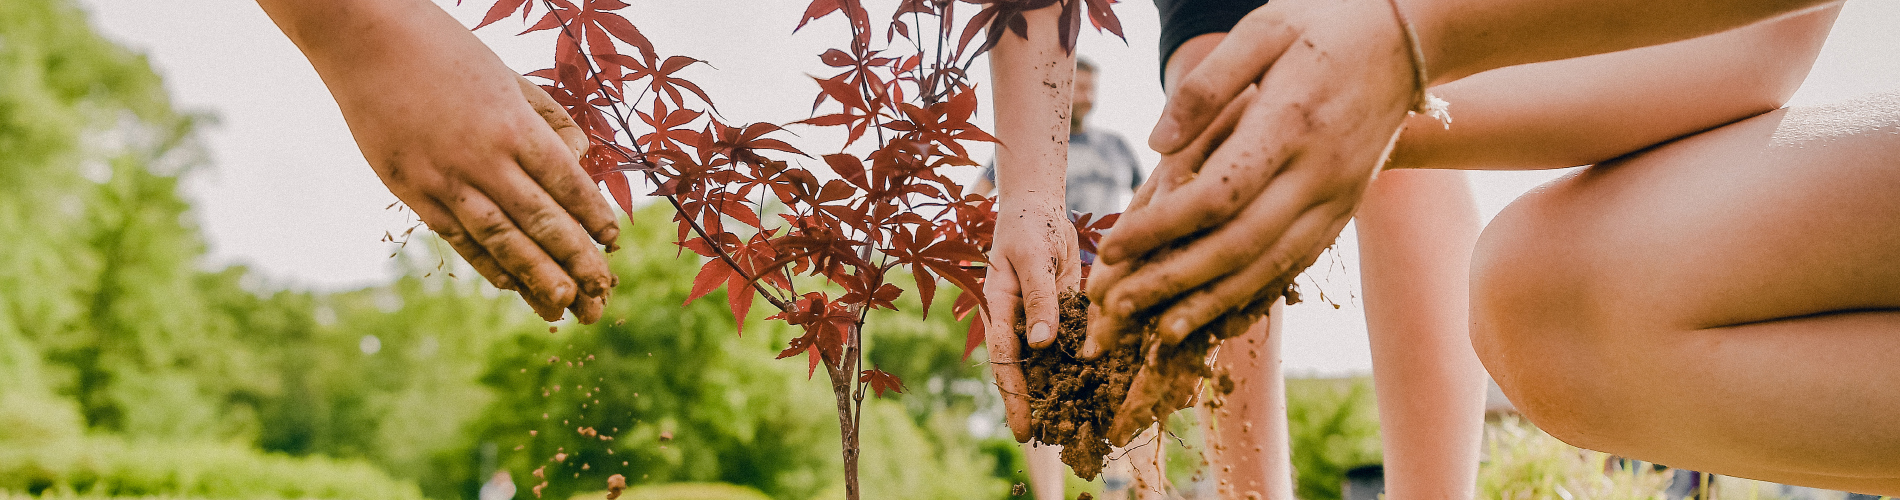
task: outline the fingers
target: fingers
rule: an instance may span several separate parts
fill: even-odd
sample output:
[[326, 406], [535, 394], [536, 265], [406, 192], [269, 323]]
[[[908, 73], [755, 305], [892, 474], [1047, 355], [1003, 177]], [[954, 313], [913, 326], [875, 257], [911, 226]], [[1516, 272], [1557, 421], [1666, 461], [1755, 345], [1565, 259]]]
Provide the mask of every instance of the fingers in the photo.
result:
[[616, 219], [609, 204], [596, 187], [594, 183], [577, 161], [586, 151], [590, 142], [585, 134], [556, 102], [537, 86], [524, 79], [517, 79], [529, 103], [556, 134], [565, 148], [552, 147], [553, 142], [537, 131], [526, 139], [527, 145], [516, 159], [533, 180], [581, 224], [594, 241], [615, 249], [619, 231]]
[[1174, 153], [1190, 143], [1238, 95], [1249, 85], [1257, 81], [1300, 35], [1280, 14], [1280, 9], [1262, 8], [1254, 11], [1242, 19], [1222, 42], [1175, 87], [1149, 139], [1150, 148], [1162, 153]]
[[518, 286], [514, 278], [478, 243], [474, 240], [448, 210], [435, 201], [428, 199], [423, 199], [416, 203], [406, 203], [424, 222], [429, 228], [446, 241], [474, 268], [496, 288], [507, 290], [517, 290]]
[[[1106, 235], [1099, 246], [1101, 262], [1111, 264], [1122, 263], [1148, 253], [1166, 241], [1162, 236], [1176, 232], [1186, 234], [1214, 224], [1217, 220], [1203, 219], [1194, 221], [1197, 227], [1187, 228], [1172, 228], [1158, 227], [1148, 220], [1168, 217], [1167, 214], [1150, 213], [1161, 210], [1147, 208], [1156, 199], [1175, 199], [1176, 190], [1196, 179], [1211, 154], [1233, 134], [1243, 115], [1258, 95], [1257, 89], [1249, 88], [1231, 102], [1208, 128], [1188, 147], [1164, 157], [1149, 179], [1136, 194], [1114, 230]], [[1166, 230], [1165, 234], [1154, 234], [1158, 230]]]
[[985, 337], [993, 376], [1004, 402], [1007, 422], [1018, 442], [1027, 442], [1030, 437], [1029, 408], [1027, 397], [1027, 386], [1021, 368], [1021, 343], [1015, 331], [1016, 316], [1019, 303], [1017, 281], [1007, 261], [999, 259], [985, 283], [984, 295], [988, 301], [988, 313], [985, 317]]
[[[613, 277], [603, 255], [569, 213], [556, 203], [542, 187], [516, 170], [506, 167], [490, 171], [469, 180], [501, 207], [522, 231], [565, 268], [580, 288], [581, 295], [588, 297], [602, 297], [611, 291]], [[579, 318], [585, 323], [591, 323], [593, 319], [583, 315]]]
[[1107, 314], [1101, 306], [1105, 297], [1115, 284], [1130, 271], [1131, 265], [1127, 264], [1118, 265], [1099, 265], [1093, 272], [1089, 286], [1089, 293], [1091, 300], [1088, 312], [1088, 330], [1079, 354], [1082, 359], [1092, 360], [1119, 344], [1120, 336], [1125, 332], [1131, 330], [1126, 323], [1126, 317]]
[[1045, 265], [1038, 263], [1025, 263], [1015, 266], [1015, 273], [1022, 286], [1023, 309], [1027, 326], [1026, 339], [1031, 347], [1039, 349], [1048, 347], [1056, 338], [1056, 328], [1061, 324], [1059, 314], [1060, 303], [1056, 292], [1057, 288], [1056, 268], [1060, 259], [1053, 259]]
[[1263, 294], [1274, 294], [1302, 270], [1317, 258], [1317, 250], [1334, 238], [1343, 227], [1343, 219], [1324, 211], [1309, 212], [1289, 229], [1286, 237], [1277, 242], [1267, 253], [1237, 273], [1184, 297], [1161, 314], [1158, 323], [1161, 340], [1165, 346], [1178, 343], [1190, 333], [1230, 313], [1248, 306]]
[[1201, 237], [1174, 251], [1145, 260], [1140, 268], [1118, 279], [1102, 301], [1105, 312], [1111, 315], [1128, 316], [1170, 300], [1220, 277], [1233, 273], [1239, 264], [1258, 265], [1262, 254], [1272, 245], [1286, 245], [1285, 232], [1318, 204], [1325, 204], [1325, 198], [1315, 200], [1310, 194], [1314, 189], [1309, 172], [1304, 175], [1284, 176], [1253, 200], [1244, 211], [1210, 234]]
[[520, 285], [519, 292], [544, 320], [555, 321], [562, 317], [562, 310], [574, 302], [577, 287], [566, 271], [560, 266], [493, 201], [484, 193], [472, 186], [460, 185], [452, 190], [446, 198], [437, 199], [454, 214], [457, 221], [475, 243], [486, 250]]

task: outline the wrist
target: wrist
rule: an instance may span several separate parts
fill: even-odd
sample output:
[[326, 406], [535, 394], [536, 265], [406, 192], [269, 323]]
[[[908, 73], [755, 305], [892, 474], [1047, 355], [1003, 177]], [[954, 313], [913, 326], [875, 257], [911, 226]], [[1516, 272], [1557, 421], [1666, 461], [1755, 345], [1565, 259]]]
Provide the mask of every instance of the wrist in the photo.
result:
[[424, 0], [335, 0], [315, 2], [300, 0], [258, 0], [258, 4], [287, 37], [292, 41], [320, 73], [330, 73], [375, 65], [395, 55], [420, 52], [424, 45], [441, 45], [439, 34], [446, 29], [467, 30], [460, 23], [439, 8]]
[[1456, 9], [1451, 6], [1452, 1], [1390, 0], [1406, 25], [1405, 29], [1409, 30], [1419, 59], [1414, 62], [1420, 65], [1419, 72], [1424, 78], [1423, 84], [1428, 87], [1456, 79], [1459, 65], [1463, 64], [1447, 46], [1446, 41], [1451, 35], [1450, 30], [1455, 19], [1450, 16]]
[[1500, 8], [1499, 3], [1465, 2], [1458, 0], [1392, 0], [1410, 24], [1422, 66], [1421, 71], [1427, 89], [1497, 67], [1486, 64], [1486, 41], [1497, 38], [1496, 33], [1486, 27], [1486, 21], [1475, 21]]

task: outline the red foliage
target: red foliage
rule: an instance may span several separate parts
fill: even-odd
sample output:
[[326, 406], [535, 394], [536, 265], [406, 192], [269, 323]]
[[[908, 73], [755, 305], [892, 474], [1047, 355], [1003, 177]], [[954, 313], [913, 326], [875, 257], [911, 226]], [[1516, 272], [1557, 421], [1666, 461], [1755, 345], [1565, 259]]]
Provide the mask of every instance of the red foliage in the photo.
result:
[[[708, 259], [695, 279], [687, 303], [723, 288], [736, 322], [742, 326], [756, 296], [763, 296], [778, 312], [769, 317], [804, 329], [778, 357], [806, 354], [810, 373], [823, 363], [842, 398], [903, 390], [902, 381], [881, 369], [861, 370], [861, 324], [871, 308], [893, 309], [904, 289], [886, 279], [895, 268], [910, 271], [925, 311], [937, 296], [939, 277], [961, 290], [952, 309], [957, 320], [971, 320], [965, 354], [982, 343], [981, 320], [968, 317], [983, 307], [981, 286], [995, 222], [994, 199], [970, 192], [940, 172], [946, 167], [974, 167], [965, 142], [997, 142], [970, 121], [978, 109], [977, 92], [962, 70], [1009, 32], [1027, 36], [1024, 11], [1060, 4], [1064, 16], [1056, 30], [1072, 51], [1085, 9], [1093, 27], [1121, 35], [1110, 0], [898, 0], [885, 33], [886, 49], [875, 48], [870, 14], [859, 0], [812, 0], [794, 30], [841, 13], [852, 33], [848, 45], [818, 54], [819, 61], [837, 73], [815, 79], [814, 116], [794, 124], [846, 129], [844, 151], [868, 136], [877, 140], [868, 154], [834, 153], [813, 157], [783, 140], [781, 124], [724, 122], [706, 92], [680, 73], [702, 61], [682, 55], [661, 56], [639, 29], [619, 12], [630, 5], [612, 0], [496, 0], [477, 29], [519, 12], [523, 21], [542, 13], [523, 33], [558, 29], [553, 67], [531, 72], [594, 141], [580, 163], [631, 214], [634, 176], [645, 179], [676, 209], [678, 245]], [[1075, 222], [1084, 247], [1090, 250], [1116, 216]], [[798, 276], [820, 278], [845, 290], [841, 296], [798, 290]], [[958, 2], [981, 6], [960, 27], [954, 9]], [[856, 417], [841, 406], [841, 425], [854, 430]], [[981, 30], [989, 34], [973, 51], [968, 45]]]
[[[495, 0], [477, 29], [518, 13], [523, 21], [542, 13], [523, 33], [558, 29], [552, 68], [530, 72], [594, 141], [580, 162], [593, 179], [604, 184], [619, 206], [631, 214], [634, 194], [630, 177], [640, 176], [674, 207], [679, 246], [707, 259], [694, 281], [687, 303], [723, 288], [737, 324], [742, 325], [757, 295], [778, 310], [767, 319], [783, 320], [804, 330], [778, 357], [806, 354], [811, 374], [823, 363], [839, 395], [841, 425], [853, 436], [863, 393], [903, 392], [902, 380], [880, 369], [859, 370], [865, 313], [874, 308], [893, 309], [904, 289], [886, 279], [895, 268], [910, 271], [925, 311], [936, 297], [939, 277], [961, 290], [952, 309], [957, 320], [971, 320], [964, 356], [983, 342], [980, 318], [969, 317], [983, 307], [982, 281], [995, 222], [995, 200], [966, 190], [940, 172], [945, 167], [976, 166], [964, 143], [997, 141], [970, 121], [979, 107], [976, 92], [963, 69], [1010, 31], [1025, 37], [1030, 28], [1022, 12], [1060, 4], [1059, 38], [1072, 51], [1084, 15], [1096, 29], [1122, 34], [1108, 0], [898, 0], [885, 32], [886, 48], [875, 48], [870, 14], [860, 0], [812, 0], [794, 30], [841, 13], [851, 33], [848, 45], [818, 54], [819, 61], [838, 72], [816, 80], [813, 116], [794, 124], [844, 128], [848, 137], [840, 152], [870, 136], [877, 141], [868, 154], [834, 153], [813, 157], [781, 139], [783, 127], [769, 123], [734, 124], [723, 121], [706, 92], [680, 73], [702, 61], [681, 55], [664, 56], [621, 12], [630, 5], [613, 0]], [[1084, 248], [1090, 250], [1116, 216], [1075, 221]], [[843, 289], [843, 295], [798, 290], [799, 276], [822, 279]], [[954, 9], [958, 2], [981, 6], [960, 27]], [[989, 34], [973, 51], [968, 46], [980, 30]]]

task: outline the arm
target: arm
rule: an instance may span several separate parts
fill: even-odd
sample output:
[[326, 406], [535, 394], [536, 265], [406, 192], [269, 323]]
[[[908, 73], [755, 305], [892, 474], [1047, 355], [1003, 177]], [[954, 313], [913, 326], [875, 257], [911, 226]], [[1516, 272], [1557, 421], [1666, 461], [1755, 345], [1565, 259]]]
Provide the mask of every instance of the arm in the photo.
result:
[[1410, 13], [1425, 59], [1429, 83], [1440, 84], [1495, 68], [1599, 54], [1656, 45], [1709, 35], [1833, 3], [1839, 0], [1599, 0], [1397, 0], [1400, 10]]
[[[1374, 365], [1374, 378], [1388, 474], [1387, 491], [1390, 498], [1473, 498], [1482, 432], [1485, 374], [1469, 342], [1467, 281], [1470, 258], [1481, 224], [1463, 172], [1416, 171], [1383, 173], [1368, 190], [1366, 201], [1357, 214], [1363, 292]], [[1225, 35], [1215, 34], [1198, 37], [1183, 44], [1168, 63], [1169, 82], [1190, 71]]]
[[539, 90], [520, 87], [518, 77], [459, 23], [427, 0], [258, 0], [260, 6], [308, 58], [334, 96], [362, 152], [387, 187], [497, 287], [518, 290], [544, 319], [558, 320], [564, 308], [572, 308], [583, 323], [596, 320], [615, 281], [594, 241], [611, 245], [619, 231], [611, 210], [578, 164], [572, 148], [523, 97], [539, 98], [541, 108], [559, 111]]
[[998, 217], [985, 290], [990, 317], [985, 329], [992, 368], [1004, 399], [1009, 423], [1019, 442], [1029, 439], [1028, 413], [1023, 376], [1017, 363], [1021, 347], [1014, 333], [1019, 308], [1026, 317], [1028, 340], [1033, 347], [1045, 347], [1055, 340], [1055, 327], [1059, 325], [1057, 293], [1080, 287], [1079, 247], [1064, 204], [1073, 55], [1061, 49], [1056, 30], [1060, 6], [1051, 6], [1025, 13], [1029, 27], [1027, 40], [1006, 33], [990, 53], [992, 73], [992, 104], [996, 114], [995, 136], [1001, 139], [997, 154]]
[[[1237, 126], [1194, 169], [1196, 175], [1157, 195], [1144, 209], [1128, 211], [1102, 245], [1101, 259], [1110, 265], [1149, 258], [1115, 284], [1092, 283], [1106, 299], [1105, 314], [1126, 318], [1163, 304], [1162, 334], [1173, 339], [1249, 302], [1270, 285], [1288, 279], [1312, 263], [1353, 214], [1419, 94], [1419, 83], [1445, 82], [1501, 66], [1588, 55], [1684, 39], [1722, 31], [1823, 4], [1814, 0], [1681, 1], [1658, 3], [1647, 0], [1460, 0], [1438, 3], [1383, 0], [1342, 0], [1328, 3], [1277, 2], [1252, 11], [1174, 90], [1149, 143], [1159, 151], [1173, 152], [1201, 140], [1203, 129], [1231, 103], [1243, 106]], [[1405, 25], [1416, 27], [1425, 65], [1418, 64]], [[1258, 84], [1257, 96], [1242, 105], [1245, 89]], [[1113, 336], [1091, 327], [1091, 335]], [[1162, 257], [1156, 249], [1175, 248]]]
[[1522, 169], [1561, 168], [1598, 163], [1655, 144], [1779, 108], [1785, 103], [1805, 78], [1840, 9], [1837, 5], [1713, 35], [1646, 48], [1492, 70], [1434, 88], [1433, 93], [1451, 102], [1454, 125], [1448, 128], [1423, 115], [1411, 116], [1386, 168]]

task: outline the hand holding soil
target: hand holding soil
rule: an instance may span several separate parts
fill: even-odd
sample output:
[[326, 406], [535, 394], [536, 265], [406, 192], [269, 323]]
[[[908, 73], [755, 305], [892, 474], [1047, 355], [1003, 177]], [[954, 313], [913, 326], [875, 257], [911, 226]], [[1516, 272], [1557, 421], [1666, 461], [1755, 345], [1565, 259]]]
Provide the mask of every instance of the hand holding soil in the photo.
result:
[[[1204, 325], [1273, 294], [1316, 259], [1350, 218], [1407, 112], [1418, 83], [1409, 49], [1392, 6], [1384, 0], [1349, 0], [1326, 4], [1275, 3], [1253, 11], [1178, 85], [1150, 143], [1170, 157], [1169, 173], [1154, 176], [1167, 184], [1154, 190], [1141, 206], [1131, 207], [1102, 243], [1102, 261], [1118, 268], [1092, 287], [1110, 327], [1119, 328], [1140, 313], [1156, 316], [1165, 343], [1184, 338]], [[1257, 96], [1249, 98], [1247, 90], [1257, 82]]]
[[1025, 442], [1032, 437], [1029, 432], [1031, 411], [1025, 395], [1023, 355], [1048, 347], [1057, 338], [1056, 331], [1067, 322], [1067, 314], [1057, 312], [1066, 302], [1058, 302], [1057, 290], [1075, 290], [1080, 284], [1079, 252], [1073, 225], [1061, 214], [1059, 197], [1053, 207], [1021, 208], [1007, 204], [999, 213], [991, 269], [984, 283], [989, 315], [985, 333], [992, 371], [1005, 404], [1007, 420], [1018, 442]]

